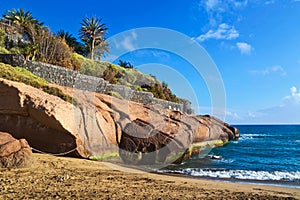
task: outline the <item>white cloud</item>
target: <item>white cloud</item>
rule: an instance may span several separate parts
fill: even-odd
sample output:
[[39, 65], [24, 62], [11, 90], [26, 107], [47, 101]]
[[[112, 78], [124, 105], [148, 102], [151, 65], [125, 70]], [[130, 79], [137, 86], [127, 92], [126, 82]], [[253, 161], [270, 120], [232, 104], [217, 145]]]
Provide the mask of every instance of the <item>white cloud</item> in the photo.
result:
[[254, 112], [248, 111], [248, 116], [252, 118], [256, 118], [256, 114]]
[[200, 7], [204, 8], [207, 13], [209, 21], [209, 25], [213, 27], [214, 27], [222, 22], [223, 20], [224, 13], [230, 13], [231, 15], [235, 15], [236, 11], [243, 8], [248, 5], [248, 0], [226, 0], [228, 1], [222, 0], [200, 0], [200, 4], [199, 2]]
[[249, 0], [226, 0], [228, 1], [222, 0], [200, 0], [199, 4], [201, 9], [203, 9], [207, 14], [208, 20], [208, 24], [204, 28], [204, 33], [196, 38], [198, 42], [202, 42], [209, 39], [228, 40], [235, 39], [239, 37], [239, 32], [233, 26], [229, 26], [225, 21], [224, 16], [227, 16], [232, 19], [237, 19], [236, 21], [240, 20], [239, 12], [238, 11], [242, 9], [248, 5]]
[[236, 6], [234, 7], [239, 8], [244, 7], [248, 5], [248, 0], [242, 1], [235, 1], [233, 0], [232, 3]]
[[275, 2], [275, 0], [267, 0], [269, 1], [265, 1], [265, 5], [268, 5], [276, 3]]
[[151, 52], [153, 56], [154, 57], [166, 60], [169, 60], [170, 58], [170, 54], [166, 52], [157, 50], [152, 50]]
[[232, 26], [227, 25], [229, 24], [223, 23], [221, 24], [220, 24], [217, 30], [210, 30], [206, 33], [199, 36], [197, 38], [198, 41], [202, 42], [206, 40], [212, 39], [223, 40], [231, 40], [236, 38], [239, 37], [239, 32]]
[[250, 44], [243, 42], [237, 42], [236, 45], [239, 50], [240, 50], [241, 54], [250, 54], [253, 49], [253, 48]]
[[205, 4], [206, 6], [207, 11], [213, 10], [219, 3], [219, 1], [217, 0], [207, 0]]
[[227, 113], [229, 123], [236, 124], [300, 124], [300, 90], [296, 86], [290, 87], [290, 94], [282, 99], [277, 106], [275, 106], [259, 110], [254, 112], [252, 111], [245, 112], [241, 111], [236, 111], [239, 118], [234, 118], [234, 112], [230, 113], [231, 112]]
[[238, 114], [237, 112], [233, 112], [227, 111], [226, 114], [226, 118], [237, 120], [241, 119], [241, 118]]
[[299, 90], [294, 86], [290, 88], [290, 95], [284, 97], [281, 103], [281, 105], [261, 110], [260, 112], [264, 113], [264, 117], [259, 120], [268, 121], [271, 123], [295, 123], [299, 124], [300, 122], [300, 114], [299, 116], [300, 108], [300, 90]]
[[266, 75], [275, 74], [273, 73], [277, 74], [275, 73], [282, 75], [280, 76], [285, 76], [287, 74], [283, 68], [279, 65], [274, 65], [276, 66], [269, 67], [262, 70], [254, 70], [250, 71], [251, 74]]
[[137, 34], [135, 32], [131, 32], [131, 35], [125, 37], [123, 41], [121, 42], [120, 43], [120, 44], [125, 50], [132, 51], [136, 49], [135, 44], [134, 46], [134, 42], [137, 38]]
[[290, 93], [290, 95], [285, 97], [284, 100], [284, 105], [292, 105], [297, 104], [297, 105], [299, 104], [300, 106], [300, 90], [297, 91], [297, 88], [294, 86], [290, 88], [291, 95]]
[[290, 88], [292, 95], [292, 96], [296, 94], [297, 92], [297, 88], [294, 86]]
[[200, 5], [202, 5], [207, 11], [208, 12], [225, 12], [229, 10], [242, 8], [243, 7], [247, 6], [248, 2], [248, 0], [241, 1], [233, 0], [226, 0], [228, 1], [220, 0], [202, 0], [201, 2], [200, 0]]

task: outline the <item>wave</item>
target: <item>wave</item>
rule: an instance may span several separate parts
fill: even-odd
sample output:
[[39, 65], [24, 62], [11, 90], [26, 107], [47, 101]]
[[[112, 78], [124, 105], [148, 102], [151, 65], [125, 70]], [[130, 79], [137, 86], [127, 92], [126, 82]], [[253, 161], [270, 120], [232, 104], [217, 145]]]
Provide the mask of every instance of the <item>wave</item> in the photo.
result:
[[210, 169], [188, 168], [185, 169], [168, 171], [164, 171], [164, 172], [175, 173], [186, 174], [191, 176], [206, 177], [216, 178], [229, 179], [251, 180], [268, 181], [281, 181], [300, 182], [300, 171], [293, 172], [273, 171], [275, 172], [262, 171], [240, 170], [230, 170]]
[[272, 135], [264, 134], [257, 134], [251, 133], [253, 134], [241, 134], [239, 140], [245, 140], [257, 138], [272, 137]]
[[230, 159], [225, 159], [221, 156], [212, 154], [208, 154], [210, 155], [207, 155], [207, 159], [208, 158], [215, 161], [215, 162], [226, 163], [232, 163], [236, 160]]

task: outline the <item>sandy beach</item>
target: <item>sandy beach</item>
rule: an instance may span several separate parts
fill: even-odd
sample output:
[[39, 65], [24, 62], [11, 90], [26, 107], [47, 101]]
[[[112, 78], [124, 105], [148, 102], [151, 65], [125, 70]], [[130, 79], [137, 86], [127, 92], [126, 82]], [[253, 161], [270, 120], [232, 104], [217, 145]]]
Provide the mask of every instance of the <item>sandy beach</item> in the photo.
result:
[[48, 155], [34, 154], [36, 160], [34, 166], [30, 168], [12, 169], [0, 169], [0, 199], [300, 199], [300, 193], [299, 189], [270, 186], [253, 185], [232, 183], [213, 181], [194, 179], [176, 176], [172, 176], [149, 173], [143, 173], [139, 171], [125, 168], [120, 168], [110, 164], [88, 160], [62, 157], [56, 157]]

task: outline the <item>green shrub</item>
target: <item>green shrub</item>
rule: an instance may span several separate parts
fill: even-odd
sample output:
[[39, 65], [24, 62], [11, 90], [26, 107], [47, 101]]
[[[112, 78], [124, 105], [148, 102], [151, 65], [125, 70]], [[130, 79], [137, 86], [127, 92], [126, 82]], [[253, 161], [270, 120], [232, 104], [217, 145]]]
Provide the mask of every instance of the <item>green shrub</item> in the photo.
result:
[[132, 84], [134, 84], [136, 82], [138, 74], [137, 71], [136, 71], [132, 69], [129, 69], [125, 70], [126, 81]]
[[113, 84], [120, 84], [120, 83], [124, 85], [126, 85], [126, 82], [120, 82], [121, 77], [122, 79], [123, 70], [120, 69], [114, 65], [109, 65], [103, 73], [102, 79], [103, 77], [103, 79], [108, 81]]
[[[168, 86], [158, 81], [154, 75], [146, 75], [133, 68], [131, 63], [119, 60], [119, 66], [111, 63], [100, 61], [91, 60], [77, 53], [72, 53], [72, 49], [67, 45], [66, 41], [56, 36], [46, 29], [39, 30], [33, 30], [32, 34], [36, 37], [36, 44], [21, 43], [17, 46], [10, 49], [5, 48], [6, 33], [0, 27], [0, 54], [7, 54], [11, 53], [18, 54], [23, 54], [26, 59], [33, 59], [52, 64], [60, 65], [64, 67], [71, 68], [79, 71], [84, 74], [97, 77], [101, 77], [113, 84], [120, 84], [128, 86], [139, 91], [148, 91], [153, 93], [154, 97], [175, 102], [179, 102], [179, 99], [172, 92]], [[14, 81], [24, 82], [35, 87], [41, 88], [49, 93], [52, 93], [67, 101], [71, 101], [70, 97], [64, 96], [62, 92], [39, 84], [40, 83], [34, 81], [36, 78], [25, 76], [13, 78], [11, 74], [10, 78], [17, 79]], [[150, 87], [143, 87], [144, 84]], [[8, 74], [4, 75], [2, 76], [8, 76]]]
[[71, 56], [71, 62], [73, 66], [73, 69], [76, 70], [80, 70], [82, 65], [83, 65], [83, 63], [85, 59], [82, 55], [75, 53], [74, 52]]
[[79, 105], [79, 104], [78, 100], [68, 95], [63, 93], [61, 89], [54, 87], [50, 87], [52, 86], [44, 85], [46, 86], [42, 86], [42, 90], [47, 93], [58, 97], [67, 102], [71, 103], [75, 105]]
[[41, 89], [45, 92], [52, 95], [57, 96], [66, 101], [75, 105], [79, 105], [78, 100], [77, 100], [68, 95], [64, 94], [59, 88], [52, 87], [48, 85], [47, 81], [37, 76], [36, 76], [27, 70], [23, 68], [17, 67], [15, 68], [9, 65], [4, 64], [0, 62], [0, 77], [8, 80], [25, 83], [26, 84], [36, 88]]
[[24, 50], [22, 48], [18, 47], [14, 47], [10, 49], [9, 48], [9, 52], [12, 54], [23, 54]]
[[121, 99], [125, 99], [117, 92], [115, 91], [109, 91], [105, 94]]
[[47, 82], [43, 79], [34, 75], [25, 69], [21, 68], [15, 68], [9, 65], [6, 65], [2, 63], [0, 63], [0, 69], [1, 69], [0, 73], [0, 77], [3, 78], [13, 81], [25, 83], [26, 84], [37, 88], [41, 88], [43, 86], [47, 84]]
[[[84, 74], [93, 76], [100, 77], [112, 84], [116, 84], [125, 85], [130, 87], [135, 90], [140, 91], [145, 91], [152, 92], [155, 98], [157, 98], [179, 103], [179, 99], [174, 95], [170, 89], [167, 84], [158, 81], [155, 76], [151, 75], [146, 75], [142, 73], [137, 70], [127, 66], [131, 63], [123, 62], [123, 67], [113, 64], [101, 61], [96, 61], [89, 59], [85, 58], [78, 54], [74, 53], [72, 56], [72, 61], [73, 65], [76, 65], [80, 72]], [[110, 95], [120, 98], [120, 96], [116, 94], [109, 92]], [[148, 86], [144, 88], [141, 83], [146, 82], [143, 84]]]
[[75, 69], [78, 70], [83, 74], [97, 77], [101, 77], [103, 76], [103, 72], [110, 66], [110, 63], [101, 61], [97, 61], [86, 58], [76, 53], [73, 53], [71, 57], [73, 66], [77, 68]]
[[89, 159], [95, 161], [99, 161], [103, 160], [108, 159], [119, 157], [119, 154], [117, 153], [112, 153], [110, 154], [109, 154], [101, 156], [93, 156], [89, 157]]
[[1, 29], [0, 30], [0, 47], [5, 47], [5, 39], [6, 35], [4, 31]]
[[126, 72], [126, 69], [124, 69], [120, 67], [119, 66], [114, 64], [108, 63], [109, 64], [108, 67], [113, 68], [111, 69], [117, 73], [122, 74]]
[[1, 46], [0, 47], [0, 54], [9, 54], [10, 53], [5, 47]]
[[134, 86], [134, 90], [139, 91], [144, 91], [144, 89], [140, 86]]

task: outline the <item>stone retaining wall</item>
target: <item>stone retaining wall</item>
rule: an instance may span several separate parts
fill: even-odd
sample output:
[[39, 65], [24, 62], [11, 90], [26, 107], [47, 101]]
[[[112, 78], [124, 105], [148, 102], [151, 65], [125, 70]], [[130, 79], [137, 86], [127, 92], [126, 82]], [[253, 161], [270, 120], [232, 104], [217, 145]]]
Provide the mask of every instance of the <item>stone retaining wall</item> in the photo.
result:
[[176, 103], [154, 98], [152, 93], [148, 92], [138, 91], [132, 90], [130, 87], [122, 85], [111, 84], [107, 81], [101, 78], [90, 76], [85, 75], [73, 70], [49, 64], [39, 62], [31, 61], [26, 61], [22, 55], [6, 54], [0, 54], [0, 62], [6, 63], [15, 66], [19, 66], [24, 68], [30, 71], [34, 74], [38, 76], [43, 78], [49, 82], [64, 86], [72, 87], [84, 90], [107, 94], [108, 92], [112, 91], [116, 92], [121, 95], [124, 99], [141, 103], [146, 104], [152, 104], [165, 109], [171, 109], [181, 111], [189, 114], [193, 113], [190, 101], [183, 99], [181, 103]]

